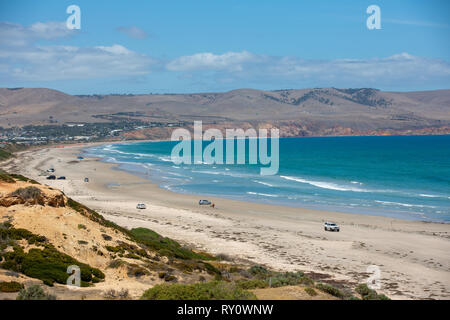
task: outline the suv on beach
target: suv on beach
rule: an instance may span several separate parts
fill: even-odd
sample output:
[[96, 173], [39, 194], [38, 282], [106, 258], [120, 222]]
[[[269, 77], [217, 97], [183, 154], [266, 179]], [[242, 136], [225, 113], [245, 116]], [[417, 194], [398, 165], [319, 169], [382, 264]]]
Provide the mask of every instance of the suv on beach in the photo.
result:
[[138, 203], [136, 207], [138, 209], [146, 209], [146, 205], [143, 203]]
[[211, 205], [211, 201], [207, 200], [199, 200], [199, 205]]
[[339, 226], [335, 223], [329, 222], [325, 222], [324, 225], [324, 230], [327, 231], [335, 231], [339, 232], [340, 230]]
[[51, 180], [55, 180], [56, 178], [56, 176], [55, 175], [51, 175], [49, 176], [45, 179]]

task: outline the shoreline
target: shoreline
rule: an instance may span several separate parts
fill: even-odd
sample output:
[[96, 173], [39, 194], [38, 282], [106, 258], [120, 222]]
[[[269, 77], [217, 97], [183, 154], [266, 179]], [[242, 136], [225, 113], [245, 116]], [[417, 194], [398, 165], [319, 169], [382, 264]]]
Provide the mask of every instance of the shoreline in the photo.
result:
[[[382, 287], [380, 291], [394, 298], [450, 298], [450, 226], [445, 223], [408, 220], [358, 214], [299, 208], [226, 199], [207, 196], [216, 204], [216, 208], [200, 207], [197, 200], [202, 196], [176, 193], [161, 188], [152, 182], [121, 170], [113, 170], [118, 166], [89, 157], [76, 162], [76, 154], [85, 148], [100, 144], [109, 144], [114, 142], [100, 142], [93, 144], [73, 145], [60, 148], [43, 148], [20, 152], [15, 159], [7, 160], [3, 166], [6, 170], [14, 171], [64, 191], [68, 196], [90, 207], [114, 222], [126, 227], [146, 227], [187, 244], [194, 244], [197, 248], [206, 250], [214, 254], [223, 253], [259, 264], [264, 264], [275, 269], [289, 271], [299, 270], [332, 275], [337, 281], [364, 282], [369, 275], [365, 272], [369, 265], [379, 265], [382, 273]], [[51, 164], [59, 175], [64, 175], [69, 179], [49, 181], [42, 175]], [[332, 220], [341, 226], [341, 232], [334, 233], [322, 231], [325, 220]], [[147, 203], [147, 209], [139, 211], [135, 207], [138, 202]], [[84, 183], [82, 178], [88, 174], [90, 183]], [[123, 141], [128, 143], [145, 141]]]
[[[215, 189], [215, 192], [211, 192], [198, 190], [184, 190], [165, 186], [166, 181], [154, 172], [150, 173], [151, 169], [142, 171], [142, 162], [121, 162], [116, 160], [114, 155], [99, 154], [95, 151], [90, 153], [90, 150], [94, 145], [81, 148], [80, 155], [97, 159], [102, 162], [114, 165], [114, 170], [118, 170], [146, 180], [162, 189], [167, 191], [194, 197], [212, 197], [221, 199], [248, 202], [259, 204], [278, 206], [294, 208], [302, 210], [312, 210], [333, 212], [391, 218], [399, 220], [429, 222], [435, 223], [450, 224], [449, 217], [444, 218], [435, 216], [428, 216], [429, 212], [401, 210], [404, 207], [423, 207], [444, 209], [430, 204], [402, 203], [398, 203], [402, 200], [392, 200], [380, 201], [376, 200], [373, 202], [394, 204], [403, 207], [391, 209], [381, 205], [377, 207], [372, 205], [368, 206], [342, 203], [335, 204], [331, 203], [326, 203], [320, 204], [308, 202], [299, 202], [291, 201], [282, 195], [274, 194], [270, 194], [270, 191], [258, 191], [263, 193], [247, 192], [247, 194], [256, 194], [264, 197], [256, 197], [248, 196], [244, 193], [236, 193], [220, 194], [219, 190]], [[129, 145], [136, 143], [159, 142], [166, 142], [171, 140], [144, 140], [125, 143]], [[439, 198], [444, 196], [429, 196], [420, 194], [420, 196], [434, 197]], [[334, 190], [340, 190], [332, 187], [323, 187]], [[105, 143], [99, 145], [111, 145], [111, 143]], [[363, 192], [373, 192], [370, 189]], [[327, 137], [312, 137], [315, 138], [329, 138]], [[221, 138], [218, 140], [225, 140], [228, 138]], [[315, 180], [320, 178], [306, 178]], [[431, 215], [436, 214], [431, 211]], [[376, 138], [383, 137], [378, 135]], [[159, 171], [164, 172], [163, 170], [157, 169]], [[353, 138], [351, 135], [347, 138]], [[112, 160], [107, 160], [111, 157]]]
[[[151, 184], [163, 190], [175, 194], [201, 198], [212, 198], [224, 200], [238, 201], [246, 203], [251, 203], [265, 205], [286, 207], [303, 210], [310, 210], [322, 212], [332, 212], [353, 215], [362, 215], [374, 217], [389, 218], [402, 221], [413, 221], [427, 223], [432, 223], [450, 225], [450, 221], [440, 220], [428, 220], [417, 218], [414, 216], [408, 216], [408, 218], [404, 216], [399, 217], [402, 213], [391, 213], [384, 215], [378, 212], [378, 209], [372, 209], [370, 213], [367, 209], [355, 207], [353, 211], [345, 211], [345, 207], [339, 207], [333, 210], [331, 205], [323, 205], [323, 207], [312, 205], [309, 206], [305, 204], [299, 205], [298, 206], [288, 203], [284, 204], [278, 203], [275, 201], [259, 201], [249, 198], [244, 200], [236, 198], [210, 194], [207, 194], [173, 191], [163, 187], [153, 181], [149, 178], [144, 177], [139, 174], [127, 169], [121, 168], [122, 163], [118, 162], [111, 162], [103, 161], [103, 158], [99, 157], [92, 157], [86, 156], [82, 153], [80, 154], [84, 157], [99, 160], [100, 162], [112, 165], [111, 170], [123, 171], [124, 173], [132, 175], [138, 178], [146, 180]], [[364, 214], [360, 211], [365, 210]]]

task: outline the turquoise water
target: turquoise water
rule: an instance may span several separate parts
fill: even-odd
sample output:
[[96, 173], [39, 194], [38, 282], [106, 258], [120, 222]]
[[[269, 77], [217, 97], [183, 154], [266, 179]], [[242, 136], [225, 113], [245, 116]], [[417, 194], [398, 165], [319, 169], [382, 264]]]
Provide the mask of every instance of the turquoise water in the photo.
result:
[[241, 200], [278, 204], [296, 207], [321, 209], [377, 215], [416, 220], [450, 222], [450, 136], [388, 136], [384, 137], [352, 137], [280, 138], [280, 166], [278, 174], [273, 176], [260, 176], [260, 165], [210, 165], [206, 164], [184, 165], [174, 165], [170, 158], [171, 151], [176, 142], [145, 142], [96, 146], [86, 150], [86, 155], [101, 157], [106, 161], [120, 164], [119, 168], [147, 178], [159, 184], [163, 188], [176, 192], [217, 196]]

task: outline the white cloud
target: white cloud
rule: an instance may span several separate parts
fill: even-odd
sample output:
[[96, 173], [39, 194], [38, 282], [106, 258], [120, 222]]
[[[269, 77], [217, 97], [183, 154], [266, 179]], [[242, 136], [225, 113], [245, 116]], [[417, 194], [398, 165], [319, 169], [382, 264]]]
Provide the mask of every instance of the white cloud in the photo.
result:
[[383, 58], [323, 60], [284, 56], [280, 57], [252, 53], [248, 51], [217, 53], [206, 52], [183, 56], [164, 62], [145, 54], [139, 53], [119, 44], [84, 47], [61, 45], [43, 45], [39, 40], [52, 40], [71, 36], [74, 31], [66, 28], [64, 22], [36, 23], [30, 26], [0, 22], [0, 77], [4, 83], [27, 81], [45, 81], [104, 78], [112, 77], [123, 78], [144, 76], [156, 71], [167, 74], [176, 72], [178, 81], [197, 83], [225, 83], [237, 87], [246, 86], [282, 87], [290, 86], [295, 88], [313, 86], [357, 87], [368, 86], [382, 88], [391, 87], [414, 88], [426, 86], [448, 87], [450, 83], [450, 63], [442, 60], [415, 56], [407, 53], [402, 53]]
[[98, 46], [94, 48], [96, 48], [112, 54], [119, 55], [129, 55], [134, 53], [121, 45], [115, 44], [109, 47], [107, 46]]
[[51, 40], [67, 37], [76, 33], [76, 31], [67, 28], [65, 22], [45, 22], [47, 23], [38, 22], [30, 26], [23, 26], [19, 24], [4, 22], [0, 22], [0, 45], [13, 47], [18, 46], [25, 46], [40, 39]]
[[183, 56], [173, 60], [167, 64], [167, 69], [173, 71], [187, 71], [210, 70], [242, 71], [244, 63], [249, 63], [258, 60], [258, 56], [243, 50], [242, 52], [229, 52], [219, 55], [211, 53], [199, 53], [189, 56]]
[[130, 37], [137, 39], [145, 39], [149, 37], [148, 33], [147, 33], [142, 29], [138, 27], [134, 26], [120, 26], [122, 27], [118, 27], [117, 30], [118, 31], [127, 35]]
[[72, 35], [75, 31], [68, 29], [64, 22], [51, 22], [43, 23], [39, 22], [27, 27], [16, 24], [1, 22], [0, 27], [0, 75], [5, 78], [21, 81], [47, 81], [96, 78], [140, 76], [150, 73], [152, 67], [157, 64], [156, 60], [146, 55], [135, 52], [117, 43], [111, 46], [84, 47], [56, 45], [37, 45], [38, 40], [52, 40], [66, 37]]
[[139, 76], [148, 74], [156, 61], [145, 55], [134, 52], [118, 44], [110, 46], [102, 46], [91, 48], [83, 48], [71, 46], [45, 46], [32, 48], [18, 52], [13, 50], [9, 51], [4, 50], [0, 51], [0, 59], [10, 61], [7, 72], [13, 79], [28, 81], [46, 81], [80, 79]]
[[199, 53], [189, 56], [185, 56], [175, 59], [167, 64], [166, 68], [171, 71], [187, 72], [191, 74], [209, 72], [213, 71], [215, 80], [245, 79], [259, 82], [263, 79], [268, 81], [299, 81], [306, 80], [316, 83], [320, 86], [339, 86], [345, 83], [356, 85], [372, 85], [380, 87], [387, 83], [394, 83], [401, 80], [406, 84], [417, 81], [444, 79], [448, 86], [450, 75], [450, 64], [443, 60], [418, 57], [407, 53], [403, 53], [384, 58], [356, 59], [317, 60], [312, 59], [308, 60], [295, 57], [277, 57], [253, 54], [246, 51], [240, 52], [229, 52], [218, 55], [210, 53]]

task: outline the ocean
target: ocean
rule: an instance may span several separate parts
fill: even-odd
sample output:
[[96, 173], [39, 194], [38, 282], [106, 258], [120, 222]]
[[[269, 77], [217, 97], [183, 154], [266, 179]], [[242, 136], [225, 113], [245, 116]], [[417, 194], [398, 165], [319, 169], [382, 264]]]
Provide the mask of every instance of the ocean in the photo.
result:
[[279, 173], [271, 176], [260, 175], [260, 165], [249, 164], [233, 165], [211, 164], [185, 164], [175, 165], [170, 158], [172, 148], [178, 143], [169, 141], [108, 144], [88, 148], [83, 152], [87, 156], [101, 157], [104, 161], [118, 164], [118, 168], [148, 179], [165, 189], [181, 193], [208, 195], [233, 199], [305, 208], [393, 217], [401, 219], [443, 222], [450, 223], [450, 136], [380, 136], [376, 137], [333, 137], [279, 138]]

